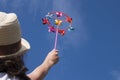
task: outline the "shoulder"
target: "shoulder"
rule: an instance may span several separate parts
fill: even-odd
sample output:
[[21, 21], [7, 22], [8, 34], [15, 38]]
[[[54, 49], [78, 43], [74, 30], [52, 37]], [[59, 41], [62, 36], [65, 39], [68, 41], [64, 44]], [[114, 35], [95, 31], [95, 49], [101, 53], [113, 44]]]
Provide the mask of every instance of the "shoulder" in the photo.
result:
[[0, 80], [20, 80], [15, 77], [11, 78], [10, 78], [7, 73], [0, 73]]

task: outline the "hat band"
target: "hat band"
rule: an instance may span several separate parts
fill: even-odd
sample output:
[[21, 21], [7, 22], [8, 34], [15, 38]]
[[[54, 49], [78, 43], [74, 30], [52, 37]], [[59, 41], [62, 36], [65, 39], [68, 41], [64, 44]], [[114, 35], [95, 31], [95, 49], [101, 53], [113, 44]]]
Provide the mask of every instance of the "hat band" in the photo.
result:
[[0, 56], [13, 54], [14, 53], [18, 51], [21, 47], [21, 40], [18, 41], [18, 42], [8, 45], [0, 45]]

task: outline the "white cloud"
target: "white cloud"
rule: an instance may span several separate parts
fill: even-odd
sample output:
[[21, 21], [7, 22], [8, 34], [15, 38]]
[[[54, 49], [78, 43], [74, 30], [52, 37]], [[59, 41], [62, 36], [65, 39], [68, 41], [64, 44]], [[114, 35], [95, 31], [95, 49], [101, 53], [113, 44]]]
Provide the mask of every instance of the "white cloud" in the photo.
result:
[[[22, 0], [1, 0], [0, 2], [1, 6], [4, 10], [5, 12], [6, 10], [10, 12], [12, 11], [16, 12], [14, 11], [21, 11], [23, 7], [24, 6], [26, 1]], [[8, 8], [9, 8], [9, 9], [8, 10]]]
[[112, 76], [113, 76], [114, 80], [120, 80], [120, 71], [115, 70], [111, 72]]
[[16, 11], [21, 10], [23, 10], [24, 7], [24, 10], [31, 12], [29, 13], [34, 13], [34, 15], [37, 11], [44, 10], [45, 10], [47, 6], [50, 2], [51, 1], [46, 0], [42, 1], [34, 0], [0, 0], [0, 3], [4, 8], [9, 7], [9, 9], [11, 9], [15, 11], [16, 9]]
[[0, 3], [0, 4], [4, 9], [6, 5], [6, 0], [1, 0]]
[[53, 10], [56, 11], [61, 11], [67, 14], [71, 17], [73, 18], [73, 27], [76, 29], [72, 32], [71, 30], [71, 32], [67, 32], [65, 36], [62, 37], [64, 37], [62, 43], [64, 44], [60, 45], [62, 44], [59, 45], [58, 43], [58, 46], [63, 48], [67, 48], [67, 46], [70, 46], [74, 48], [79, 47], [81, 46], [79, 45], [84, 45], [84, 42], [89, 39], [88, 38], [87, 32], [84, 25], [83, 24], [83, 20], [84, 20], [80, 12], [81, 12], [80, 9], [80, 7], [76, 7], [73, 5], [76, 5], [72, 2], [67, 0], [53, 0]]
[[[35, 15], [38, 13], [36, 12], [42, 13], [46, 12], [46, 10], [49, 10], [52, 4], [50, 3], [53, 3], [49, 0], [41, 0], [43, 1], [39, 0], [30, 0], [28, 4], [30, 13], [34, 14]], [[47, 11], [47, 12], [48, 12], [49, 11]]]

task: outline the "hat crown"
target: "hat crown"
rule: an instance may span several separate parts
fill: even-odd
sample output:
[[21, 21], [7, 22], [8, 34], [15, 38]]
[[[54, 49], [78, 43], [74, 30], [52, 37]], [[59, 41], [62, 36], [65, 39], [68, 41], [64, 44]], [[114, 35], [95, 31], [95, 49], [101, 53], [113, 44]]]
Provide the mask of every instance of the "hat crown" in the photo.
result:
[[8, 13], [0, 12], [0, 45], [7, 45], [12, 44], [18, 42], [21, 38], [21, 33], [19, 24], [16, 14], [12, 13], [6, 14]]

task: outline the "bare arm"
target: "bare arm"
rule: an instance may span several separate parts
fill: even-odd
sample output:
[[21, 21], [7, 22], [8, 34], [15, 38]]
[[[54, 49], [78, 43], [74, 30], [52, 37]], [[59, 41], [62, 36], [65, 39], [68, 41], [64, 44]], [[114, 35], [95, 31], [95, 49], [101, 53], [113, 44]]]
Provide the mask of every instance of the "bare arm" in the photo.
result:
[[50, 51], [43, 63], [39, 66], [32, 72], [29, 74], [28, 75], [29, 78], [31, 78], [31, 80], [43, 80], [52, 66], [57, 63], [59, 58], [58, 55], [58, 51], [53, 49], [51, 52]]

